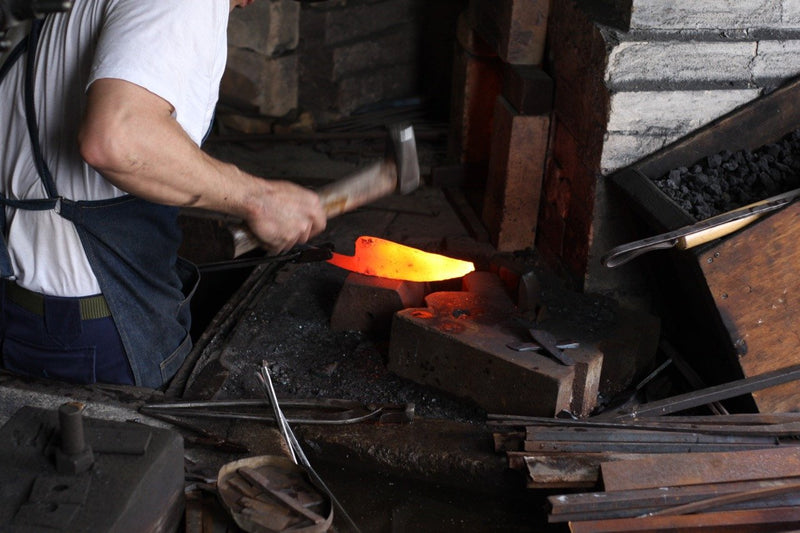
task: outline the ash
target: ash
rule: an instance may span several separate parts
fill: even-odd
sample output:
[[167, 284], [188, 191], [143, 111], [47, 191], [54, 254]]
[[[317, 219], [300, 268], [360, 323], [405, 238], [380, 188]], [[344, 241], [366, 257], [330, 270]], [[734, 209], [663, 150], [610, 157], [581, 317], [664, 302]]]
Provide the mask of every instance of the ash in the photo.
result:
[[371, 336], [357, 331], [335, 332], [329, 328], [329, 318], [346, 274], [325, 263], [290, 266], [289, 270], [279, 273], [275, 281], [262, 289], [239, 324], [237, 333], [226, 348], [225, 362], [230, 368], [230, 375], [219, 393], [220, 398], [263, 397], [263, 390], [254, 375], [264, 360], [268, 362], [273, 383], [279, 397], [299, 399], [329, 398], [359, 401], [364, 404], [414, 403], [416, 415], [429, 418], [441, 418], [464, 422], [485, 421], [485, 413], [473, 405], [392, 374], [385, 366], [385, 356], [389, 347], [388, 331], [385, 336]]
[[796, 130], [776, 143], [768, 144], [754, 151], [721, 152], [710, 156], [690, 168], [680, 167], [659, 178], [653, 179], [654, 184], [697, 221], [800, 187], [800, 130]]

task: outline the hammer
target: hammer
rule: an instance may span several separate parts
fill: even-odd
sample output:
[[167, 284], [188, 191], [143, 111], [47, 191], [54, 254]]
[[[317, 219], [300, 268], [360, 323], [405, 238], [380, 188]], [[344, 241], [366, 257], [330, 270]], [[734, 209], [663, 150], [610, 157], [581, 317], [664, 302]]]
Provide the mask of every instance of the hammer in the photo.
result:
[[[384, 158], [317, 190], [328, 219], [350, 211], [396, 192], [407, 194], [415, 190], [420, 184], [420, 173], [416, 143], [413, 127], [409, 125], [393, 125], [388, 128], [386, 152]], [[260, 246], [258, 241], [247, 228], [241, 226], [231, 227], [234, 243], [234, 256], [237, 257]]]

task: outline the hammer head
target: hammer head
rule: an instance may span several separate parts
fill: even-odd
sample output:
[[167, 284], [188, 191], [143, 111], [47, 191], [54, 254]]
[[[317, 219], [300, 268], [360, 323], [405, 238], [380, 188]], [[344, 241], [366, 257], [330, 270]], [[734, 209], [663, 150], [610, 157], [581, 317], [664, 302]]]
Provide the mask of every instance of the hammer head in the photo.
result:
[[396, 164], [397, 178], [397, 190], [402, 194], [407, 194], [415, 190], [420, 185], [420, 172], [416, 142], [412, 125], [389, 125], [389, 143], [387, 156], [392, 158]]

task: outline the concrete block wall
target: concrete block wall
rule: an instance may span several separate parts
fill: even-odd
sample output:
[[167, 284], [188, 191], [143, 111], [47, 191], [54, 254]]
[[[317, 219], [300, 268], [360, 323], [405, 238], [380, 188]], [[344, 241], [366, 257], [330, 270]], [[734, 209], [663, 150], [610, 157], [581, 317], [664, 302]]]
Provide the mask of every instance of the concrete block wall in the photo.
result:
[[800, 0], [652, 0], [606, 1], [620, 11], [615, 18], [602, 14], [592, 0], [565, 0], [554, 2], [548, 33], [548, 70], [556, 79], [553, 156], [545, 180], [544, 201], [537, 240], [550, 255], [560, 258], [586, 289], [601, 291], [613, 285], [614, 273], [599, 265], [599, 258], [615, 240], [616, 213], [606, 192], [602, 177], [637, 161], [800, 74]]
[[796, 0], [707, 0], [701, 1], [633, 0], [628, 28], [621, 30], [610, 29], [606, 34], [609, 51], [604, 75], [611, 102], [607, 141], [604, 147], [601, 165], [602, 172], [607, 173], [631, 163], [774, 88], [800, 72], [800, 3]]

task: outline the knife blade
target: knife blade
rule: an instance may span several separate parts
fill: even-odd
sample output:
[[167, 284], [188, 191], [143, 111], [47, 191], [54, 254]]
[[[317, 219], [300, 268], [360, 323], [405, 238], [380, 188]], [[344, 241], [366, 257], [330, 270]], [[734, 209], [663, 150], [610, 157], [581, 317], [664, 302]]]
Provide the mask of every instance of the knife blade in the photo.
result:
[[462, 277], [475, 270], [474, 263], [436, 254], [375, 237], [361, 236], [355, 241], [355, 254], [351, 256], [334, 253], [327, 262], [341, 268], [366, 275], [392, 279], [420, 282], [438, 281]]

